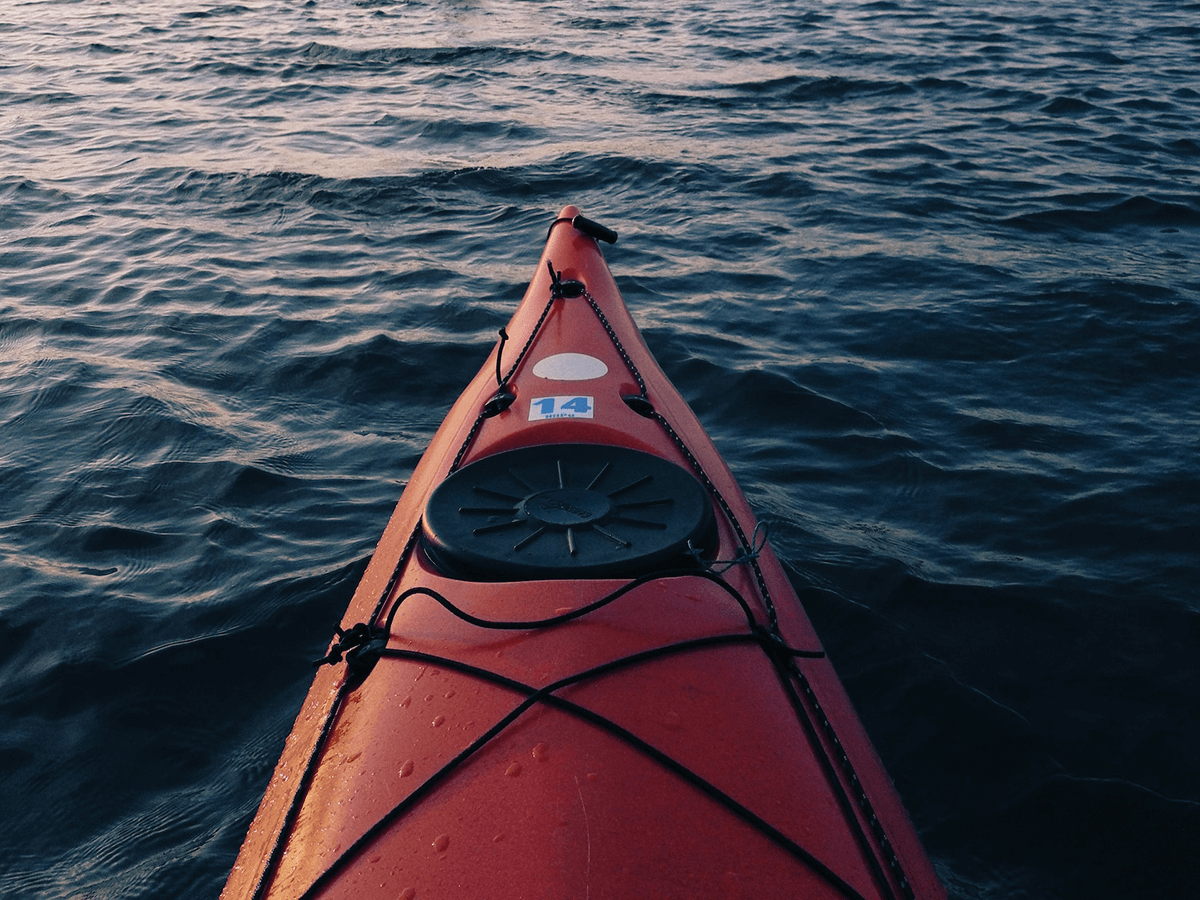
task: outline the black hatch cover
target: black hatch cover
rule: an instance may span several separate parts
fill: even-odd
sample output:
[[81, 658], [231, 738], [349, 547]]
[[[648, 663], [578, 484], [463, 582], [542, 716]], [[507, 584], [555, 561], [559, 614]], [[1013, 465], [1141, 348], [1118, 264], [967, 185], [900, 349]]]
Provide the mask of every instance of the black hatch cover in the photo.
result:
[[684, 468], [651, 454], [622, 447], [590, 444], [557, 444], [520, 448], [483, 458], [453, 473], [432, 493], [425, 511], [422, 533], [423, 547], [434, 562], [452, 575], [477, 580], [506, 580], [631, 577], [659, 569], [696, 564], [688, 545], [707, 554], [715, 544], [716, 530], [712, 505], [702, 485]]

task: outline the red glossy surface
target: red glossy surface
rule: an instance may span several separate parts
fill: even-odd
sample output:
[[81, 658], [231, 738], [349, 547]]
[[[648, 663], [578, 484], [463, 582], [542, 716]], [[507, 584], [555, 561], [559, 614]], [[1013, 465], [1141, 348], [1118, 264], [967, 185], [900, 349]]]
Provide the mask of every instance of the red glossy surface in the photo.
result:
[[[454, 766], [445, 768], [523, 702], [524, 692], [436, 662], [384, 657], [364, 682], [337, 701], [345, 664], [319, 671], [228, 882], [223, 897], [463, 898], [904, 897], [839, 758], [844, 750], [917, 898], [943, 896], [942, 888], [827, 659], [798, 660], [821, 710], [803, 700], [803, 715], [819, 724], [805, 729], [775, 668], [757, 643], [736, 643], [673, 654], [589, 677], [560, 689], [556, 696], [602, 716], [684, 767], [787, 837], [783, 844], [733, 813], [652, 755], [570, 710], [535, 702]], [[403, 555], [430, 492], [453, 467], [512, 447], [568, 441], [617, 444], [654, 453], [690, 469], [690, 465], [661, 424], [633, 413], [620, 397], [640, 390], [629, 366], [586, 299], [557, 299], [509, 385], [517, 399], [507, 410], [478, 424], [477, 413], [496, 391], [494, 354], [451, 410], [404, 493], [347, 612], [343, 628], [368, 619], [383, 598], [385, 615], [401, 592], [424, 585], [481, 619], [534, 620], [579, 608], [622, 586], [621, 580], [460, 583], [435, 572], [418, 549]], [[746, 616], [726, 590], [700, 577], [676, 577], [648, 582], [582, 618], [545, 628], [496, 632], [461, 621], [425, 594], [408, 597], [393, 618], [388, 647], [446, 657], [537, 689], [629, 655], [683, 640], [747, 632]], [[549, 259], [564, 278], [583, 281], [647, 385], [647, 396], [696, 456], [748, 536], [755, 520], [731, 475], [690, 410], [653, 361], [620, 297], [595, 242], [564, 221], [555, 225], [525, 300], [506, 329], [505, 371], [528, 340], [550, 296]], [[769, 546], [758, 559], [786, 641], [793, 649], [818, 650], [817, 638]], [[607, 374], [582, 380], [546, 379], [533, 371], [540, 361], [567, 352], [601, 361]], [[594, 417], [530, 420], [531, 401], [554, 396], [588, 396]], [[768, 614], [752, 569], [743, 563], [723, 575], [764, 624]], [[728, 518], [718, 510], [721, 559], [731, 558], [741, 546]], [[314, 775], [302, 785], [302, 776], [316, 746]], [[382, 595], [398, 565], [402, 568], [386, 599]], [[817, 864], [787, 849], [790, 840]], [[318, 737], [327, 720], [332, 728], [321, 746]], [[283, 853], [267, 867], [276, 844]]]

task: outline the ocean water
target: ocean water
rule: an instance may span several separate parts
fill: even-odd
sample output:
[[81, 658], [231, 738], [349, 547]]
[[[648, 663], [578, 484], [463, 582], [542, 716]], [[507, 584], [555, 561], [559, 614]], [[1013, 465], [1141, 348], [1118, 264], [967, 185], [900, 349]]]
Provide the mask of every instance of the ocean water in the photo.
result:
[[762, 517], [953, 898], [1183, 897], [1200, 895], [1200, 10], [1198, 2], [842, 0], [826, 3], [702, 0], [680, 4], [460, 0], [28, 1], [0, 6], [0, 895], [24, 898], [204, 898], [218, 895], [313, 672], [407, 476], [531, 278], [549, 220], [568, 202], [622, 233], [606, 256], [649, 344], [712, 433]]

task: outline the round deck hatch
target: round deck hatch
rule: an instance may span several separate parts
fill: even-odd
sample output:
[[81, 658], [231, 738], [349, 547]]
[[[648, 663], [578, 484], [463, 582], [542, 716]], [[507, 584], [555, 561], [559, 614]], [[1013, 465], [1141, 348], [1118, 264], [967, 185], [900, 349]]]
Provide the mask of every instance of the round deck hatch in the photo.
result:
[[622, 447], [588, 444], [561, 444], [520, 448], [483, 458], [453, 473], [433, 492], [426, 507], [422, 531], [423, 548], [438, 566], [457, 576], [478, 580], [632, 577], [655, 570], [696, 564], [688, 546], [709, 552], [717, 538], [712, 505], [703, 487], [686, 469], [650, 454]]

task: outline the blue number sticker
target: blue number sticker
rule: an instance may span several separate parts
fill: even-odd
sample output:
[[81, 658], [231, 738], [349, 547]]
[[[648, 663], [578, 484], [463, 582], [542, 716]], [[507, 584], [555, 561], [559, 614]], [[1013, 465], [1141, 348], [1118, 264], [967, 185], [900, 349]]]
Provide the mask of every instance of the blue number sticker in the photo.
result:
[[533, 398], [530, 403], [529, 421], [563, 418], [593, 418], [594, 408], [594, 398], [590, 396], [555, 396], [553, 397]]

